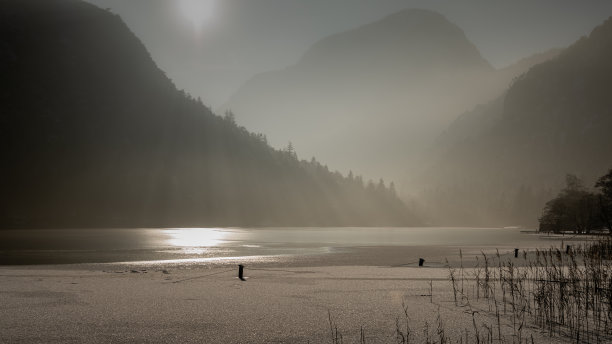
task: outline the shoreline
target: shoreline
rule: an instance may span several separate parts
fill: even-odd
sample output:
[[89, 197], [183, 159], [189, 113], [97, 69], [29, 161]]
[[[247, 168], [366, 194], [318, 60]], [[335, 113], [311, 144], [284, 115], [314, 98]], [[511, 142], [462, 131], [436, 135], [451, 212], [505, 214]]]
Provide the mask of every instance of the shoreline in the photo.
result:
[[[479, 229], [468, 229], [458, 230], [445, 228], [436, 230], [411, 228], [385, 230], [371, 229], [333, 229], [329, 232], [324, 229], [286, 230], [281, 229], [255, 230], [216, 229], [210, 230], [172, 230], [151, 232], [147, 230], [124, 233], [115, 237], [103, 231], [75, 238], [71, 236], [74, 232], [62, 232], [60, 237], [50, 234], [46, 236], [25, 239], [5, 237], [6, 241], [0, 247], [0, 266], [104, 264], [173, 265], [226, 265], [232, 263], [259, 264], [263, 263], [293, 266], [359, 265], [376, 266], [405, 265], [423, 258], [427, 262], [443, 262], [447, 258], [453, 265], [461, 250], [465, 256], [478, 255], [482, 252], [493, 254], [497, 248], [503, 255], [518, 248], [521, 252], [541, 248], [558, 247], [595, 240], [600, 237], [590, 236], [543, 235], [537, 232], [524, 233], [515, 229], [491, 231]], [[449, 241], [448, 245], [435, 238], [439, 235]], [[320, 233], [326, 238], [314, 242]], [[9, 243], [16, 243], [16, 247], [8, 248]], [[467, 234], [474, 242], [463, 237]], [[488, 237], [481, 239], [481, 233]], [[348, 242], [342, 240], [348, 236]]]

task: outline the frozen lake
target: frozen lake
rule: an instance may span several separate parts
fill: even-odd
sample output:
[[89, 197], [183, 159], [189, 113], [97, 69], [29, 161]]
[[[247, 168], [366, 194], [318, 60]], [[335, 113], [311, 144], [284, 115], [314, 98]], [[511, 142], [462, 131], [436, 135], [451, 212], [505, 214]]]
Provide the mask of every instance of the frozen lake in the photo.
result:
[[0, 265], [120, 262], [201, 263], [240, 260], [256, 260], [263, 261], [275, 258], [324, 255], [332, 253], [345, 252], [358, 248], [377, 247], [380, 251], [386, 247], [391, 251], [400, 247], [412, 247], [420, 252], [427, 252], [429, 247], [441, 250], [445, 248], [460, 247], [476, 251], [488, 248], [510, 249], [514, 247], [526, 248], [549, 247], [551, 238], [516, 228], [414, 228], [197, 228], [135, 229], [70, 229], [6, 230], [0, 231]]

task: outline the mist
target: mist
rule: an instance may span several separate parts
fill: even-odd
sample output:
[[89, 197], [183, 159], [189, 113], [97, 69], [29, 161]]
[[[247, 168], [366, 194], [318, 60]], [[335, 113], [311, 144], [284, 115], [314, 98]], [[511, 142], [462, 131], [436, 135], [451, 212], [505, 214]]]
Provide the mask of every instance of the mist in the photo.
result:
[[[98, 0], [88, 1], [116, 18], [141, 44], [138, 52], [126, 42], [96, 68], [84, 64], [80, 74], [58, 61], [58, 69], [71, 78], [63, 82], [40, 65], [28, 66], [11, 45], [4, 48], [7, 65], [16, 64], [10, 76], [29, 89], [23, 79], [47, 74], [46, 85], [58, 84], [55, 99], [82, 99], [68, 113], [83, 111], [105, 99], [116, 98], [116, 104], [101, 103], [90, 113], [112, 112], [113, 122], [86, 123], [86, 116], [62, 118], [67, 108], [57, 100], [51, 105], [31, 103], [26, 111], [43, 121], [55, 120], [53, 132], [32, 133], [24, 121], [10, 119], [33, 144], [22, 151], [59, 161], [55, 169], [68, 171], [81, 163], [74, 156], [102, 163], [101, 156], [113, 157], [121, 167], [113, 171], [104, 165], [96, 177], [93, 171], [74, 170], [77, 181], [115, 180], [115, 171], [159, 171], [149, 179], [164, 187], [146, 192], [153, 201], [137, 201], [139, 193], [152, 187], [135, 180], [124, 198], [140, 204], [116, 208], [146, 210], [182, 223], [199, 223], [203, 218], [193, 215], [203, 203], [224, 224], [268, 223], [267, 216], [255, 216], [247, 199], [270, 199], [258, 184], [275, 178], [257, 169], [274, 170], [265, 159], [288, 162], [282, 169], [292, 178], [289, 166], [313, 171], [309, 182], [295, 180], [282, 198], [293, 199], [298, 209], [280, 217], [284, 223], [308, 223], [311, 185], [318, 185], [334, 210], [322, 217], [356, 225], [338, 210], [349, 191], [339, 198], [320, 179], [372, 190], [379, 188], [408, 205], [406, 212], [415, 222], [451, 225], [534, 225], [547, 200], [562, 189], [566, 174], [578, 175], [590, 186], [607, 170], [608, 142], [598, 130], [606, 127], [605, 99], [560, 92], [580, 84], [583, 90], [598, 87], [597, 71], [589, 78], [566, 75], [562, 81], [552, 80], [567, 71], [590, 66], [606, 69], [606, 63], [591, 57], [603, 39], [589, 37], [612, 9], [608, 2], [593, 2], [589, 7], [570, 2], [517, 2], [493, 5], [487, 2], [365, 1], [199, 1], [124, 1]], [[31, 192], [19, 192], [19, 184], [6, 182], [18, 199], [5, 208], [10, 223], [29, 217], [18, 212], [36, 203], [49, 216], [66, 217], [63, 206], [74, 207], [67, 199], [57, 202], [30, 199], [36, 188], [23, 179]], [[31, 167], [8, 148], [13, 164], [6, 172], [19, 177]], [[90, 43], [83, 37], [63, 38], [56, 61], [71, 60], [70, 39]], [[107, 187], [93, 183], [104, 206], [84, 206], [90, 210], [113, 208]], [[87, 136], [92, 142], [80, 143], [95, 150], [69, 153], [62, 146]], [[81, 189], [51, 182], [55, 178], [44, 174], [41, 188]], [[229, 176], [249, 173], [247, 191]], [[593, 117], [580, 116], [579, 106], [588, 98]], [[16, 144], [19, 131], [7, 131], [7, 148]], [[189, 184], [202, 186], [195, 196], [186, 197]], [[527, 90], [528, 85], [558, 85], [554, 92], [543, 87]], [[57, 145], [57, 152], [43, 146], [44, 138]], [[533, 114], [532, 118], [515, 115], [516, 109]], [[558, 73], [538, 74], [537, 70], [559, 69]], [[138, 158], [120, 156], [120, 152], [141, 154]], [[84, 88], [75, 82], [87, 79], [93, 81]], [[84, 209], [75, 218], [92, 217]], [[108, 36], [108, 46], [121, 37]], [[176, 202], [161, 201], [170, 193]], [[248, 155], [259, 156], [253, 166]], [[129, 161], [141, 161], [140, 166], [131, 166]], [[120, 88], [106, 89], [115, 81]], [[141, 65], [138, 71], [125, 64]], [[165, 116], [174, 108], [174, 119]], [[172, 215], [161, 215], [173, 206]], [[129, 213], [116, 216], [127, 221]], [[108, 70], [106, 77], [95, 70]], [[17, 115], [20, 104], [11, 109]]]
[[520, 1], [493, 3], [486, 1], [409, 1], [401, 0], [389, 1], [349, 0], [323, 1], [276, 0], [240, 1], [235, 0], [213, 1], [212, 12], [198, 30], [181, 11], [180, 1], [150, 0], [93, 0], [89, 2], [120, 15], [147, 47], [158, 64], [179, 86], [215, 109], [221, 106], [249, 79], [256, 74], [284, 68], [295, 64], [308, 48], [325, 37], [374, 22], [401, 10], [414, 8], [431, 9], [443, 15], [460, 27], [477, 47], [484, 58], [496, 68], [503, 68], [525, 57], [557, 47], [565, 47], [592, 29], [594, 24], [604, 21], [610, 11], [610, 4], [605, 1], [591, 1], [587, 7], [572, 1]]
[[[506, 95], [526, 92], [512, 86], [532, 68], [554, 60], [606, 19], [612, 8], [608, 1], [592, 2], [588, 7], [572, 2], [518, 2], [493, 4], [485, 1], [456, 2], [452, 1], [214, 1], [137, 1], [94, 0], [89, 2], [119, 17], [145, 47], [155, 65], [187, 99], [193, 109], [218, 117], [203, 121], [194, 112], [181, 121], [207, 123], [208, 128], [235, 127], [208, 131], [209, 139], [187, 138], [184, 133], [160, 134], [157, 150], [144, 149], [151, 158], [140, 163], [161, 172], [149, 179], [165, 187], [145, 192], [155, 201], [122, 208], [155, 209], [156, 216], [185, 224], [201, 223], [203, 217], [184, 214], [187, 208], [193, 213], [204, 203], [217, 224], [273, 223], [283, 217], [282, 223], [291, 224], [291, 214], [271, 220], [253, 214], [243, 188], [234, 184], [229, 176], [237, 171], [230, 154], [247, 155], [239, 149], [226, 148], [212, 137], [232, 135], [225, 130], [238, 132], [256, 147], [270, 146], [297, 165], [311, 163], [310, 170], [324, 169], [338, 180], [359, 180], [360, 188], [383, 186], [407, 204], [410, 222], [438, 225], [534, 226], [547, 200], [562, 189], [566, 174], [576, 174], [591, 186], [606, 170], [607, 141], [595, 132], [592, 142], [565, 141], [557, 137], [571, 137], [579, 128], [584, 135], [593, 122], [583, 119], [531, 143], [531, 150], [519, 152], [526, 128], [539, 121], [509, 124]], [[285, 192], [302, 210], [290, 211], [296, 224], [308, 223], [310, 198], [301, 186]], [[182, 189], [195, 184], [219, 191], [187, 199], [183, 191], [174, 190], [176, 173], [183, 173]], [[345, 201], [329, 200], [335, 210], [321, 217], [355, 225], [348, 214], [333, 216]], [[68, 201], [54, 202], [41, 197], [40, 210], [49, 202], [60, 208], [43, 210], [47, 214], [66, 214], [62, 207]], [[175, 100], [144, 105], [162, 119], [161, 109], [170, 108]], [[176, 167], [157, 165], [168, 159], [163, 151], [177, 152]], [[252, 170], [249, 185], [261, 183], [270, 176]], [[191, 152], [211, 154], [204, 162], [191, 165], [182, 162], [197, 159]], [[142, 184], [125, 198], [137, 202], [139, 192], [153, 187]], [[28, 193], [20, 192], [21, 209], [33, 204]], [[166, 119], [145, 124], [153, 132], [161, 129]], [[108, 208], [113, 197], [105, 194], [102, 208], [91, 204], [86, 209]], [[254, 186], [252, 199], [269, 198], [264, 191]], [[214, 143], [219, 149], [191, 149], [203, 142]], [[315, 176], [310, 185], [325, 185], [329, 177]], [[29, 216], [7, 211], [11, 223]], [[598, 153], [589, 161], [580, 158], [594, 147]], [[162, 200], [169, 191], [178, 200], [168, 205]], [[233, 210], [206, 200], [210, 197], [232, 205]], [[77, 175], [85, 183], [102, 177]], [[484, 152], [473, 148], [479, 146], [501, 148]], [[141, 167], [125, 166], [125, 171], [146, 171]], [[82, 210], [79, 218], [91, 217], [89, 211]], [[123, 83], [130, 72], [114, 79]], [[216, 179], [198, 180], [203, 175], [220, 177]], [[128, 113], [124, 103], [115, 112]], [[130, 214], [112, 215], [127, 220]], [[126, 127], [122, 129], [126, 138], [131, 135]], [[17, 164], [14, 174], [23, 175]], [[597, 109], [606, 108], [596, 99]], [[164, 216], [167, 207], [176, 208]], [[534, 108], [544, 106], [531, 101]], [[132, 158], [116, 157], [123, 162]], [[66, 169], [79, 163], [69, 162]]]
[[[591, 182], [605, 170], [601, 166], [587, 173], [571, 168], [553, 174], [544, 182], [529, 175], [501, 177], [479, 196], [469, 196], [462, 192], [454, 197], [467, 201], [466, 209], [458, 212], [454, 201], [443, 217], [435, 215], [451, 190], [488, 180], [487, 176], [473, 171], [467, 180], [456, 177], [440, 177], [436, 170], [463, 170], [464, 161], [440, 166], [446, 138], [454, 135], [455, 120], [501, 98], [513, 81], [534, 66], [551, 59], [606, 18], [612, 7], [607, 2], [596, 2], [587, 7], [571, 2], [517, 2], [503, 4], [475, 1], [465, 3], [413, 1], [354, 2], [246, 1], [207, 1], [201, 17], [184, 12], [190, 3], [91, 1], [119, 14], [148, 47], [153, 57], [179, 87], [199, 98], [220, 116], [231, 110], [238, 124], [253, 132], [262, 134], [273, 147], [284, 149], [290, 144], [300, 159], [315, 159], [345, 175], [350, 172], [366, 179], [393, 181], [402, 199], [418, 205], [430, 223], [459, 224], [533, 225], [547, 197], [561, 188], [565, 173], [580, 173]], [[522, 188], [541, 190], [527, 211], [508, 210], [512, 215], [491, 215], [491, 209], [480, 209], [489, 197], [516, 199]], [[499, 205], [500, 209], [517, 207], [513, 205]], [[501, 203], [522, 202], [505, 200]]]

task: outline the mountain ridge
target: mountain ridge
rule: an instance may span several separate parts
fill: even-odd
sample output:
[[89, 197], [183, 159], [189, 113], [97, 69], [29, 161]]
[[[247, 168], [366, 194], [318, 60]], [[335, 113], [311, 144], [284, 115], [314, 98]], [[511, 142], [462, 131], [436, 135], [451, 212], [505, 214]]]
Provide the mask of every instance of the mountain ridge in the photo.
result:
[[[496, 217], [504, 221], [516, 221], [534, 225], [545, 202], [562, 187], [567, 173], [579, 175], [588, 186], [611, 167], [612, 143], [609, 133], [612, 128], [612, 101], [609, 96], [609, 86], [612, 81], [612, 18], [594, 28], [589, 37], [583, 37], [548, 61], [535, 65], [515, 80], [507, 91], [494, 101], [460, 117], [438, 141], [440, 151], [435, 156], [436, 161], [425, 173], [422, 179], [428, 185], [447, 190], [457, 189], [459, 183], [475, 184], [477, 180], [489, 186], [490, 195], [485, 195], [479, 190], [463, 189], [450, 197], [447, 193], [444, 198], [463, 199], [489, 213], [489, 221]], [[512, 210], [500, 200], [503, 193], [506, 198], [516, 198]], [[496, 203], [499, 209], [492, 211], [486, 204]], [[437, 201], [430, 201], [435, 209], [440, 196]], [[520, 187], [530, 192], [521, 194]], [[443, 171], [453, 171], [454, 176]]]
[[252, 130], [266, 134], [273, 146], [280, 147], [291, 141], [300, 152], [307, 156], [316, 155], [323, 161], [333, 161], [342, 170], [358, 169], [368, 175], [384, 175], [393, 180], [403, 179], [406, 170], [415, 169], [420, 163], [421, 147], [429, 144], [457, 114], [496, 97], [518, 73], [529, 67], [529, 61], [498, 72], [480, 54], [461, 29], [440, 14], [429, 10], [407, 9], [354, 29], [323, 38], [308, 49], [295, 65], [279, 70], [259, 74], [247, 81], [218, 111], [230, 109], [235, 112], [239, 123]]
[[[348, 54], [364, 54], [368, 57], [376, 54], [381, 48], [387, 49], [395, 45], [399, 53], [402, 53], [402, 45], [411, 46], [423, 39], [422, 33], [427, 31], [427, 37], [432, 48], [453, 50], [458, 49], [464, 49], [467, 56], [465, 61], [455, 58], [447, 62], [460, 64], [462, 68], [472, 64], [479, 68], [493, 69], [490, 65], [479, 53], [473, 44], [464, 45], [467, 39], [463, 31], [456, 25], [450, 22], [442, 15], [434, 11], [421, 9], [407, 9], [389, 15], [375, 22], [361, 26], [351, 30], [329, 36], [318, 41], [308, 49], [295, 66], [314, 64], [318, 62], [313, 60], [321, 59], [325, 62], [335, 62], [328, 57], [318, 57], [317, 54], [326, 53], [343, 53], [343, 49], [349, 49]], [[444, 58], [444, 51], [432, 53], [428, 52], [423, 58]], [[432, 39], [442, 41], [431, 44]], [[447, 43], [457, 43], [455, 47]], [[358, 45], [350, 41], [359, 41]]]
[[315, 161], [300, 161], [292, 149], [274, 150], [266, 142], [265, 137], [251, 133], [236, 124], [232, 116], [218, 117], [198, 100], [179, 90], [156, 65], [144, 46], [118, 16], [87, 3], [74, 0], [50, 0], [42, 2], [7, 0], [0, 5], [0, 64], [4, 76], [0, 81], [0, 153], [3, 162], [0, 171], [0, 228], [101, 227], [303, 226], [406, 225], [417, 221], [397, 197], [393, 185], [368, 183], [352, 175], [346, 177]]

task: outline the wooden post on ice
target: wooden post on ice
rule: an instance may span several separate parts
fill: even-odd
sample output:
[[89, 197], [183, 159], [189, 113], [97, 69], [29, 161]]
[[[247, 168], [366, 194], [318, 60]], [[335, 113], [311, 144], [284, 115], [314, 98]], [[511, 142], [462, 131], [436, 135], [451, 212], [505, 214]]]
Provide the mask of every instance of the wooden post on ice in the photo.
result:
[[243, 278], [243, 274], [244, 266], [240, 264], [239, 266], [238, 264], [239, 269], [238, 274], [238, 278], [243, 281], [245, 281], [244, 276]]

